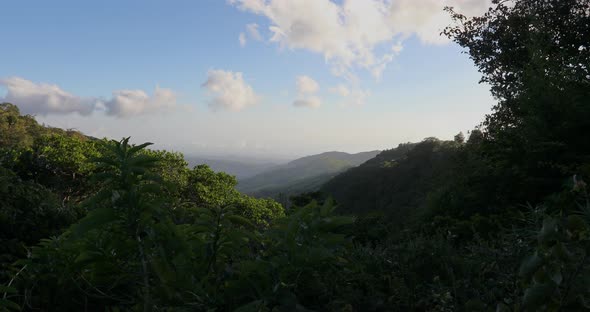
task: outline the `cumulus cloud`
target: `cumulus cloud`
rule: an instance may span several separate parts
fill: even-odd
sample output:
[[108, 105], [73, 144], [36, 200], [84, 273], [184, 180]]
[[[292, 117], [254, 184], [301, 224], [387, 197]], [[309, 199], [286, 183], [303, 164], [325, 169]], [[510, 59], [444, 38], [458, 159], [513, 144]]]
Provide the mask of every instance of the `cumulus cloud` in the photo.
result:
[[298, 76], [296, 81], [298, 93], [301, 94], [310, 94], [315, 93], [319, 91], [319, 85], [315, 80], [308, 76], [304, 75], [300, 76]]
[[16, 104], [23, 113], [44, 115], [77, 113], [81, 115], [89, 115], [96, 111], [105, 111], [107, 115], [119, 117], [127, 117], [162, 111], [176, 107], [176, 96], [172, 90], [157, 87], [152, 97], [148, 96], [143, 90], [122, 90], [113, 92], [113, 97], [109, 100], [100, 100], [96, 98], [86, 98], [74, 95], [63, 90], [58, 85], [43, 83], [36, 83], [26, 79], [17, 77], [0, 79], [0, 84], [7, 89], [6, 97], [0, 98], [0, 101]]
[[223, 110], [238, 111], [258, 103], [260, 98], [254, 91], [250, 85], [246, 83], [241, 72], [236, 72], [220, 70], [209, 70], [207, 81], [202, 84], [202, 87], [206, 89], [213, 97], [208, 106], [213, 110]]
[[91, 98], [84, 98], [74, 95], [63, 90], [58, 85], [43, 83], [36, 83], [29, 80], [17, 77], [10, 77], [12, 78], [0, 79], [0, 85], [4, 86], [7, 90], [6, 96], [0, 99], [4, 102], [10, 102], [19, 106], [20, 110], [26, 114], [38, 114], [40, 115], [77, 113], [81, 115], [89, 115], [94, 109], [96, 100]]
[[127, 117], [136, 116], [151, 113], [160, 112], [172, 109], [176, 107], [176, 94], [170, 89], [161, 88], [157, 86], [152, 97], [142, 90], [122, 90], [114, 91], [111, 100], [101, 103], [108, 115], [126, 118]]
[[410, 0], [395, 0], [391, 5], [389, 18], [394, 29], [405, 36], [416, 35], [423, 43], [430, 44], [443, 44], [448, 42], [447, 38], [439, 34], [451, 22], [448, 13], [444, 12], [443, 7], [448, 6], [453, 7], [463, 14], [470, 16], [480, 15], [486, 12], [491, 5], [491, 0], [424, 0], [420, 1]]
[[[370, 71], [377, 79], [386, 67], [401, 50], [404, 40], [411, 36], [417, 36], [424, 44], [443, 44], [448, 40], [440, 35], [440, 31], [451, 21], [443, 10], [444, 6], [452, 6], [466, 15], [475, 15], [483, 13], [489, 6], [492, 0], [345, 0], [336, 2], [331, 0], [229, 0], [229, 3], [242, 10], [266, 17], [269, 22], [268, 29], [272, 35], [269, 40], [282, 46], [294, 49], [303, 49], [322, 54], [331, 67], [333, 73], [351, 80], [355, 80], [354, 69], [359, 68]], [[390, 45], [390, 49], [376, 51], [383, 45]]]
[[320, 89], [320, 86], [315, 80], [308, 76], [304, 75], [296, 77], [296, 84], [298, 99], [293, 102], [293, 105], [297, 107], [301, 107], [318, 108], [321, 104], [321, 99], [313, 94], [317, 93]]
[[293, 105], [297, 107], [317, 108], [321, 106], [321, 100], [319, 97], [315, 96], [310, 96], [303, 99], [299, 99], [295, 101], [294, 101]]

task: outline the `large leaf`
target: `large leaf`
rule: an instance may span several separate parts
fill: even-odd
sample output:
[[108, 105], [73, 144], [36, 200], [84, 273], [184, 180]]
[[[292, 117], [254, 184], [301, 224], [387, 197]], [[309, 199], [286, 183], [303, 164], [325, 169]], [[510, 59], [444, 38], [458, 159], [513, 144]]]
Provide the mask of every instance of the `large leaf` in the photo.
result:
[[250, 220], [249, 220], [241, 216], [235, 215], [231, 215], [227, 217], [233, 224], [237, 225], [241, 225], [251, 229], [256, 227], [254, 225]]
[[147, 142], [136, 146], [135, 146], [128, 150], [128, 154], [131, 155], [132, 155], [141, 150], [149, 146], [154, 144], [150, 142]]
[[101, 207], [91, 211], [81, 220], [70, 229], [73, 235], [78, 237], [90, 231], [112, 222], [117, 219], [117, 215], [112, 207]]

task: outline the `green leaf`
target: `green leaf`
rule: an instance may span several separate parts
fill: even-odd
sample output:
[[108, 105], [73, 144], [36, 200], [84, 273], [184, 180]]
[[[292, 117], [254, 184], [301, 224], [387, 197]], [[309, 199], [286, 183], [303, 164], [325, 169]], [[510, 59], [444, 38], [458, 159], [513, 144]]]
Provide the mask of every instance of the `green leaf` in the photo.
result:
[[6, 293], [13, 294], [17, 293], [17, 289], [15, 289], [15, 288], [2, 285], [0, 285], [0, 293]]
[[236, 225], [241, 225], [250, 228], [255, 228], [254, 224], [249, 220], [241, 216], [235, 215], [231, 215], [227, 217], [232, 223]]
[[78, 264], [78, 265], [87, 263], [92, 262], [96, 260], [100, 257], [102, 256], [102, 254], [98, 252], [88, 251], [82, 251], [74, 261], [74, 263]]
[[[11, 301], [6, 299], [0, 298], [0, 308], [3, 308], [19, 311], [21, 310], [21, 307], [17, 304]], [[0, 309], [1, 310], [3, 309]]]
[[130, 150], [129, 148], [128, 154], [132, 155], [138, 151], [143, 149], [149, 146], [154, 144], [150, 142], [147, 142], [133, 147]]
[[191, 230], [195, 233], [200, 233], [213, 232], [215, 229], [213, 227], [206, 225], [193, 225], [192, 227], [191, 225]]
[[112, 207], [100, 207], [89, 212], [85, 217], [72, 227], [72, 232], [74, 236], [80, 236], [90, 231], [98, 228], [104, 225], [112, 222], [117, 219], [117, 215]]

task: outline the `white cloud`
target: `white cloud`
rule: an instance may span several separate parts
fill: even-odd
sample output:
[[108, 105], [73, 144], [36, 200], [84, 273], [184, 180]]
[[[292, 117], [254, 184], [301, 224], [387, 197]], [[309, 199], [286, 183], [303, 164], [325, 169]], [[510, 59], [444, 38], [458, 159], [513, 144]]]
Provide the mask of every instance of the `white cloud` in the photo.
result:
[[340, 96], [345, 97], [349, 96], [351, 92], [350, 91], [346, 86], [341, 84], [342, 85], [335, 86], [337, 87], [330, 88], [330, 92], [331, 92]]
[[293, 102], [294, 107], [301, 107], [318, 108], [321, 104], [321, 99], [313, 94], [317, 93], [320, 89], [320, 86], [315, 80], [310, 77], [305, 75], [297, 76], [296, 85], [297, 89], [298, 99]]
[[263, 38], [259, 31], [259, 25], [255, 23], [251, 23], [246, 26], [247, 31], [249, 36], [255, 40], [260, 41], [264, 40], [263, 39]]
[[312, 96], [294, 101], [293, 105], [297, 107], [317, 108], [321, 106], [321, 100], [319, 97], [315, 96]]
[[[475, 15], [484, 13], [492, 0], [345, 0], [336, 2], [329, 0], [229, 0], [229, 2], [242, 10], [265, 16], [269, 22], [268, 29], [272, 34], [270, 41], [291, 49], [303, 49], [322, 54], [331, 67], [333, 73], [353, 81], [355, 69], [359, 68], [370, 71], [377, 79], [386, 67], [401, 50], [403, 41], [411, 36], [416, 36], [425, 44], [441, 44], [449, 41], [440, 35], [441, 30], [450, 23], [450, 17], [442, 10], [446, 6], [452, 6], [466, 15]], [[377, 52], [377, 46], [390, 45], [391, 49], [384, 52]]]
[[126, 117], [136, 116], [151, 113], [160, 112], [172, 109], [176, 107], [176, 94], [170, 89], [161, 88], [157, 86], [152, 97], [142, 90], [122, 90], [114, 91], [112, 99], [101, 103], [108, 115], [127, 118]]
[[440, 35], [441, 31], [451, 22], [449, 14], [443, 11], [444, 6], [450, 6], [455, 8], [460, 12], [468, 16], [481, 15], [491, 6], [491, 0], [423, 0], [419, 1], [413, 0], [395, 0], [392, 4], [390, 10], [390, 17], [391, 24], [395, 31], [406, 36], [416, 35], [423, 43], [430, 44], [443, 44], [448, 42], [447, 38]]
[[18, 106], [23, 113], [28, 114], [37, 114], [41, 115], [78, 113], [82, 115], [86, 115], [91, 114], [94, 109], [96, 100], [91, 98], [84, 98], [74, 95], [63, 90], [58, 85], [43, 83], [35, 83], [29, 80], [17, 77], [12, 77], [5, 79], [0, 79], [0, 85], [3, 85], [7, 90], [5, 97], [0, 99], [5, 102], [10, 102]]
[[297, 84], [297, 90], [299, 94], [312, 94], [318, 92], [320, 88], [318, 83], [315, 80], [308, 76], [304, 75], [297, 77], [296, 86]]
[[210, 70], [208, 73], [208, 78], [206, 82], [202, 84], [202, 87], [208, 90], [214, 97], [209, 103], [209, 107], [213, 110], [223, 110], [238, 111], [258, 103], [260, 98], [254, 91], [251, 86], [244, 81], [243, 76], [241, 72], [236, 72], [220, 70]]
[[56, 85], [43, 83], [37, 83], [18, 77], [0, 79], [0, 84], [6, 87], [7, 91], [6, 95], [1, 101], [10, 102], [18, 106], [23, 113], [44, 115], [77, 113], [81, 115], [89, 115], [96, 111], [105, 111], [108, 115], [120, 117], [127, 117], [149, 113], [158, 112], [176, 107], [176, 96], [172, 90], [156, 87], [153, 97], [148, 96], [143, 90], [122, 90], [113, 92], [113, 97], [109, 101], [96, 98], [83, 98], [67, 92]]
[[240, 33], [238, 40], [239, 39], [240, 46], [243, 47], [245, 46], [247, 42], [246, 37], [247, 36], [243, 33]]

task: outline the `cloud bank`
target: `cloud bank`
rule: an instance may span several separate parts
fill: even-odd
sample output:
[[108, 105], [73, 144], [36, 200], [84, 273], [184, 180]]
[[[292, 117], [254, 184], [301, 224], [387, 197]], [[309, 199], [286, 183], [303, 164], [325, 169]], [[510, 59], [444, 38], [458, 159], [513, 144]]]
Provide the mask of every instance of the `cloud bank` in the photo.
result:
[[78, 113], [81, 115], [89, 115], [94, 111], [96, 100], [91, 98], [84, 98], [74, 95], [63, 90], [58, 85], [43, 83], [37, 83], [18, 77], [10, 77], [12, 78], [0, 79], [0, 85], [4, 86], [7, 90], [5, 97], [1, 98], [2, 101], [17, 104], [20, 110], [26, 114], [37, 114], [41, 115]]
[[[355, 80], [354, 70], [359, 68], [370, 72], [375, 78], [379, 78], [386, 67], [401, 51], [404, 41], [414, 35], [426, 44], [443, 44], [449, 41], [439, 34], [450, 21], [449, 15], [442, 10], [446, 6], [452, 6], [466, 15], [477, 15], [483, 13], [490, 6], [491, 0], [347, 0], [337, 2], [329, 0], [229, 0], [228, 2], [242, 10], [266, 17], [268, 23], [269, 41], [290, 49], [303, 49], [321, 54], [330, 65], [333, 73], [351, 80]], [[383, 46], [390, 46], [386, 49], [377, 49]]]
[[103, 100], [96, 98], [87, 98], [78, 96], [65, 91], [56, 84], [38, 83], [19, 77], [0, 79], [0, 85], [5, 87], [7, 91], [5, 97], [0, 97], [0, 101], [16, 104], [23, 113], [37, 115], [63, 115], [75, 113], [85, 116], [89, 115], [96, 111], [104, 111], [107, 115], [124, 118], [169, 110], [176, 107], [176, 96], [172, 90], [156, 87], [153, 97], [151, 97], [141, 90], [124, 90], [114, 91], [111, 100]]
[[256, 105], [260, 100], [260, 96], [258, 96], [250, 85], [246, 83], [241, 72], [236, 72], [221, 70], [209, 70], [207, 81], [202, 84], [202, 87], [206, 89], [213, 97], [208, 104], [211, 110], [216, 111], [220, 110], [239, 111], [251, 106]]
[[157, 86], [152, 97], [142, 90], [121, 90], [113, 92], [112, 99], [106, 102], [102, 102], [108, 115], [120, 117], [129, 117], [164, 111], [174, 109], [176, 106], [176, 95], [172, 90], [161, 88]]

